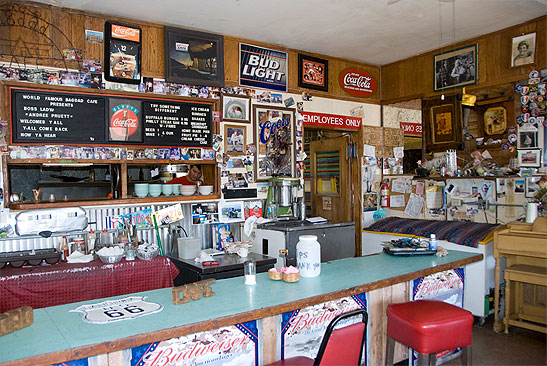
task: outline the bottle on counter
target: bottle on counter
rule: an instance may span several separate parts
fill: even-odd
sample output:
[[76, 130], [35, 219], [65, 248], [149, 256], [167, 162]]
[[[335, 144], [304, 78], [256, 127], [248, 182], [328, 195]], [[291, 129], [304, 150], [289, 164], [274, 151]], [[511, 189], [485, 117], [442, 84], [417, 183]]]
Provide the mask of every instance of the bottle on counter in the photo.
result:
[[96, 234], [92, 229], [87, 233], [86, 238], [87, 252], [90, 253], [95, 250], [96, 238]]
[[99, 238], [101, 247], [110, 246], [112, 245], [112, 241], [110, 233], [105, 229], [100, 233], [100, 237]]
[[316, 235], [301, 235], [296, 246], [297, 266], [301, 277], [315, 277], [320, 275], [321, 271], [321, 247]]
[[430, 233], [429, 249], [432, 250], [437, 250], [437, 242], [436, 235], [432, 233], [431, 235]]
[[68, 243], [66, 236], [63, 236], [61, 242], [60, 248], [62, 253], [62, 260], [65, 261], [66, 261], [69, 255], [70, 255]]

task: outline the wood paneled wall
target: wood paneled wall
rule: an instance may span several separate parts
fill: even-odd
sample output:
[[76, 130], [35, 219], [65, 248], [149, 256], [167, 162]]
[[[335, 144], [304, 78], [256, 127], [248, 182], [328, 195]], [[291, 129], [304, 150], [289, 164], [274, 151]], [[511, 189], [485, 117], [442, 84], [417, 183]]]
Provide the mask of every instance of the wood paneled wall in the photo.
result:
[[[37, 60], [29, 57], [25, 60], [28, 65], [37, 64], [55, 67], [65, 67], [60, 52], [66, 48], [81, 49], [83, 58], [97, 60], [103, 60], [103, 46], [85, 41], [85, 30], [104, 31], [104, 24], [106, 20], [114, 20], [142, 27], [143, 44], [142, 53], [142, 75], [146, 77], [164, 78], [164, 36], [163, 25], [134, 20], [111, 17], [100, 14], [86, 13], [75, 10], [28, 2], [2, 1], [1, 5], [10, 4], [16, 9], [18, 4], [29, 8], [43, 20], [39, 21], [38, 29], [42, 26], [48, 28], [42, 35], [27, 28], [29, 27], [3, 27], [2, 37], [15, 41], [19, 38], [23, 41], [43, 48], [43, 58]], [[329, 60], [329, 92], [324, 92], [298, 88], [298, 51], [278, 45], [266, 44], [258, 41], [242, 39], [224, 35], [224, 51], [225, 81], [226, 85], [234, 86], [238, 85], [239, 60], [239, 42], [276, 49], [288, 53], [288, 92], [299, 93], [305, 90], [309, 91], [312, 95], [347, 100], [372, 103], [380, 103], [380, 91], [378, 90], [371, 96], [364, 98], [356, 98], [345, 92], [340, 86], [338, 79], [341, 71], [350, 68], [355, 68], [363, 70], [371, 74], [380, 85], [380, 67], [323, 55], [307, 53], [309, 55]], [[19, 54], [24, 53], [20, 46], [15, 52], [10, 52], [6, 45], [0, 51], [3, 61], [11, 61], [10, 53]], [[32, 14], [28, 13], [23, 15], [13, 14], [4, 14], [0, 16], [15, 16], [17, 21], [21, 20], [26, 24], [33, 23]], [[45, 45], [48, 41], [46, 35], [58, 46], [48, 50]], [[69, 68], [79, 69], [78, 63], [71, 60], [68, 64]], [[18, 62], [23, 62], [20, 57]]]
[[[477, 43], [478, 47], [478, 79], [477, 84], [466, 88], [470, 91], [527, 78], [529, 71], [534, 69], [538, 70], [547, 67], [547, 51], [546, 47], [547, 17], [543, 16], [516, 26], [505, 29], [479, 37], [460, 42], [453, 46], [435, 50], [424, 54], [382, 66], [381, 73], [382, 104], [388, 104], [410, 99], [426, 98], [442, 94], [441, 92], [434, 93], [434, 55]], [[513, 37], [534, 32], [536, 33], [536, 64], [511, 68], [511, 45]], [[444, 91], [445, 95], [455, 92], [461, 92], [461, 87], [451, 91]]]

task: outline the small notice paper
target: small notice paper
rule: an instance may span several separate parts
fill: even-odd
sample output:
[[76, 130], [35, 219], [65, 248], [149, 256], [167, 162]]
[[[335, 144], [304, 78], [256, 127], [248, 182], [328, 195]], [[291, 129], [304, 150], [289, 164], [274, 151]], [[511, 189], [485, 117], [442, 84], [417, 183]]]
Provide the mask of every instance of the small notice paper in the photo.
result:
[[364, 151], [363, 155], [366, 156], [376, 157], [375, 156], [375, 146], [364, 144]]
[[411, 193], [408, 203], [405, 209], [405, 213], [410, 216], [414, 218], [418, 218], [422, 210], [424, 199], [421, 197], [413, 193]]
[[396, 158], [402, 159], [404, 156], [404, 147], [394, 147], [393, 150], [395, 159]]
[[390, 198], [390, 207], [404, 207], [405, 203], [404, 195], [391, 195]]

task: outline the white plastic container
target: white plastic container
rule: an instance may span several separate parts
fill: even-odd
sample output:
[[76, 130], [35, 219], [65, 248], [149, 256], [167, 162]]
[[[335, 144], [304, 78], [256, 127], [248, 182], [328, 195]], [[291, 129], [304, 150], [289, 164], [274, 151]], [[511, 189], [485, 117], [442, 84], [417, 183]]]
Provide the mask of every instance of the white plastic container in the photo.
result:
[[184, 259], [193, 259], [199, 256], [201, 251], [201, 238], [197, 237], [187, 237], [185, 238], [178, 238], [177, 241], [178, 248], [179, 258]]
[[320, 244], [317, 240], [317, 236], [313, 235], [299, 235], [299, 241], [296, 246], [297, 266], [300, 272], [300, 277], [315, 277], [320, 275], [321, 271], [321, 255]]
[[437, 242], [435, 233], [430, 235], [429, 248], [431, 250], [437, 250]]

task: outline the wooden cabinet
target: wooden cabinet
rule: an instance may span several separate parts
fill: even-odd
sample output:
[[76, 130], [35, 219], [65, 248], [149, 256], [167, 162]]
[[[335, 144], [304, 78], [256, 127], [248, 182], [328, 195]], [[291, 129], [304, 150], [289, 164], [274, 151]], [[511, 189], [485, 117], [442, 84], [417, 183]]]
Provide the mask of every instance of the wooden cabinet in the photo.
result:
[[[509, 326], [517, 326], [547, 333], [547, 310], [545, 304], [547, 285], [547, 217], [539, 217], [533, 224], [519, 223], [510, 223], [507, 228], [496, 232], [494, 238], [494, 255], [496, 259], [495, 276], [496, 280], [495, 293], [495, 318], [494, 331], [500, 331], [504, 329], [507, 334]], [[506, 258], [506, 268], [503, 273], [506, 282], [505, 303], [505, 315], [502, 322], [499, 318], [500, 260]]]
[[[10, 208], [16, 210], [58, 207], [67, 207], [81, 205], [91, 206], [117, 203], [122, 204], [144, 203], [178, 201], [188, 201], [220, 198], [218, 167], [214, 161], [195, 160], [189, 161], [151, 160], [146, 159], [130, 160], [96, 160], [36, 159], [12, 159], [4, 157], [3, 166], [5, 196]], [[213, 194], [205, 196], [186, 196], [176, 195], [139, 198], [134, 195], [133, 186], [139, 177], [131, 177], [130, 171], [136, 169], [148, 169], [169, 164], [201, 164], [203, 173], [203, 178], [206, 184], [214, 186]], [[40, 200], [34, 200], [31, 190], [47, 186], [63, 186], [75, 190], [89, 190], [93, 187], [102, 187], [94, 197], [92, 192], [83, 199], [81, 194], [75, 198], [55, 195], [55, 200], [51, 202], [48, 195], [41, 194]], [[44, 169], [56, 167], [72, 173], [63, 180], [51, 180], [51, 174], [44, 174]], [[12, 193], [18, 194], [23, 191], [23, 201], [10, 202], [10, 197]], [[159, 183], [159, 176], [152, 181], [147, 174], [146, 181]], [[91, 180], [90, 171], [95, 177]], [[45, 176], [50, 179], [43, 180]]]

